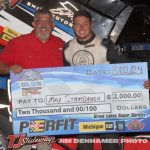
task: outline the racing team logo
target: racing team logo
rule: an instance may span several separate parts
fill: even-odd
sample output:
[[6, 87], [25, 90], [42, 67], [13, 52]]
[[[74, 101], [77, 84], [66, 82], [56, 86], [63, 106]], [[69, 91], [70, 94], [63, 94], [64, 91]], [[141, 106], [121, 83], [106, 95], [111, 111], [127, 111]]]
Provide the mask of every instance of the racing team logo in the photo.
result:
[[144, 128], [144, 124], [142, 123], [138, 120], [133, 120], [129, 125], [128, 123], [128, 128], [132, 130], [140, 130]]

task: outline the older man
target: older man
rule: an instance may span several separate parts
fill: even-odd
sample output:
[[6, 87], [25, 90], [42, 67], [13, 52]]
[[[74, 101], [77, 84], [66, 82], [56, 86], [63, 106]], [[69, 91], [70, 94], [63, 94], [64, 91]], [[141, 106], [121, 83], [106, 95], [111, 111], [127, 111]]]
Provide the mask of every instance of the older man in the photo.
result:
[[34, 20], [32, 23], [34, 30], [30, 33], [16, 38], [10, 41], [5, 49], [0, 54], [0, 74], [8, 74], [10, 70], [14, 72], [14, 73], [18, 73], [22, 71], [22, 69], [37, 68], [52, 67], [63, 66], [63, 56], [62, 49], [64, 45], [64, 42], [59, 38], [51, 34], [54, 27], [54, 24], [52, 20], [52, 16], [50, 12], [49, 11], [45, 9], [41, 9], [40, 11], [39, 9], [35, 15]]
[[[36, 68], [54, 67], [58, 67], [63, 66], [63, 54], [62, 50], [64, 46], [64, 42], [59, 38], [53, 35], [52, 34], [52, 30], [53, 32], [54, 25], [50, 11], [45, 9], [41, 9], [36, 12], [34, 19], [32, 23], [34, 30], [30, 33], [16, 38], [10, 41], [7, 46], [0, 54], [0, 74], [9, 74], [10, 71], [14, 72], [15, 74], [20, 73], [23, 69]], [[47, 150], [51, 149], [51, 146], [46, 144], [42, 144], [37, 146], [38, 150], [42, 149], [43, 150]], [[24, 146], [20, 149], [25, 150], [30, 150], [32, 146]]]

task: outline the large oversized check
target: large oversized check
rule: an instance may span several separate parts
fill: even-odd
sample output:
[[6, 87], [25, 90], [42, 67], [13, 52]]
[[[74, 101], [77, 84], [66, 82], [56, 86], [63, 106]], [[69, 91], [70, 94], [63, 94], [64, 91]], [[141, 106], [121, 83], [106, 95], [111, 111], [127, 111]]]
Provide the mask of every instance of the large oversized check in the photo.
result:
[[28, 136], [39, 135], [50, 135], [73, 134], [98, 133], [101, 132], [137, 132], [150, 131], [150, 127], [149, 122], [150, 122], [149, 97], [149, 91], [143, 87], [144, 81], [148, 80], [147, 63], [130, 63], [128, 64], [112, 64], [78, 67], [63, 67], [39, 69], [25, 69], [21, 74], [15, 74], [11, 73], [11, 86], [13, 109], [13, 125], [15, 134], [22, 133], [27, 133]]

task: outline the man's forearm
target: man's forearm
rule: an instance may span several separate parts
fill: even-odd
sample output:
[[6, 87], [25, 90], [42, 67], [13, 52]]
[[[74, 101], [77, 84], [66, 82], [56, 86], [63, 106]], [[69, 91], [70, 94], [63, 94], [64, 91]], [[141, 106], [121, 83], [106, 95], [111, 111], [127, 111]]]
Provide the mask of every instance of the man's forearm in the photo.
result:
[[9, 74], [9, 69], [10, 69], [9, 65], [2, 63], [0, 63], [0, 73], [1, 75], [5, 75]]

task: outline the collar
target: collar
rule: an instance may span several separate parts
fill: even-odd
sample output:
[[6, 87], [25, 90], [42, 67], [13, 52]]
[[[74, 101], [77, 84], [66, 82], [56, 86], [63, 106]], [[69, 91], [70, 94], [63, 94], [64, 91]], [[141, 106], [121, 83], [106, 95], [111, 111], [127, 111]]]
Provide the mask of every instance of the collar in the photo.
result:
[[92, 40], [93, 42], [93, 38], [94, 39], [96, 35], [93, 33], [91, 38], [89, 40], [85, 41], [79, 41], [77, 38], [77, 42], [82, 45], [84, 45], [90, 43]]
[[35, 39], [36, 40], [43, 44], [44, 44], [48, 43], [49, 39], [50, 41], [53, 36], [52, 34], [51, 34], [48, 40], [44, 43], [38, 38], [37, 39], [34, 29], [31, 33], [32, 35]]

